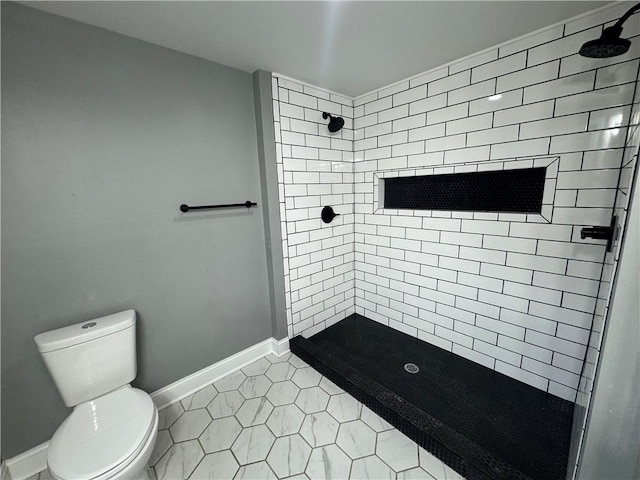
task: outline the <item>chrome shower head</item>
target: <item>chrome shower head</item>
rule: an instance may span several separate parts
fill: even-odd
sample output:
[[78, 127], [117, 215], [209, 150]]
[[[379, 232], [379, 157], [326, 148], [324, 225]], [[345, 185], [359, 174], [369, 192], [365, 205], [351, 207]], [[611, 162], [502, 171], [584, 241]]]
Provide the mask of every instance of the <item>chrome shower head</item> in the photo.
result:
[[337, 132], [343, 128], [345, 122], [342, 117], [333, 116], [324, 111], [322, 115], [324, 119], [330, 118], [330, 121], [328, 125], [328, 130], [333, 133]]

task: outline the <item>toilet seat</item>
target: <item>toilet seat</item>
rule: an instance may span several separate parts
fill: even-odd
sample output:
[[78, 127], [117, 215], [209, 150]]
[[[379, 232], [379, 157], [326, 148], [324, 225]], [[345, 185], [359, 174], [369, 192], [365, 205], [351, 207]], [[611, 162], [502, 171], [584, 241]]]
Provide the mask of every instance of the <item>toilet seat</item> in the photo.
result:
[[50, 471], [55, 477], [67, 480], [77, 479], [81, 480], [112, 478], [134, 461], [145, 445], [149, 437], [154, 434], [157, 423], [157, 410], [148, 394], [140, 390], [126, 386], [96, 399], [78, 405], [57, 430], [49, 444], [47, 458]]

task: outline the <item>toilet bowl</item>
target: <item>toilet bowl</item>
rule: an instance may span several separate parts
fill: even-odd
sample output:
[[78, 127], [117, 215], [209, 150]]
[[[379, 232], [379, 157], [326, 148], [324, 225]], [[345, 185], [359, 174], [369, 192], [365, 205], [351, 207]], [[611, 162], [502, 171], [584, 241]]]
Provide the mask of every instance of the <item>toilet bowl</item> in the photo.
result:
[[78, 405], [59, 427], [49, 443], [47, 460], [50, 472], [58, 480], [76, 479], [97, 480], [121, 478], [125, 479], [136, 478], [138, 472], [143, 470], [154, 446], [157, 431], [158, 417], [156, 410], [149, 396], [140, 390], [127, 386], [94, 400]]
[[158, 421], [158, 411], [148, 393], [130, 386], [136, 373], [135, 352], [135, 312], [131, 310], [41, 334], [35, 337], [36, 344], [67, 406], [73, 407], [73, 411], [58, 428], [50, 441], [47, 453], [47, 462], [50, 473], [56, 480], [101, 480], [114, 479], [145, 480], [150, 478], [147, 465], [156, 441]]

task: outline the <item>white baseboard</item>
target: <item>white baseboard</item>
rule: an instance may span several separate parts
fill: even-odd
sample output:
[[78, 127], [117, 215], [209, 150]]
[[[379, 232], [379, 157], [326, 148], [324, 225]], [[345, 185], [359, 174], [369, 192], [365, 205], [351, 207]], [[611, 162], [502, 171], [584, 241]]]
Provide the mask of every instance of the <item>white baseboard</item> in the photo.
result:
[[[289, 351], [289, 338], [278, 340], [270, 338], [261, 342], [177, 381], [150, 394], [150, 395], [159, 410], [183, 399], [219, 379], [269, 354], [280, 356]], [[3, 462], [2, 467], [2, 480], [24, 480], [46, 469], [46, 461], [48, 442], [42, 444]]]
[[0, 480], [12, 480], [11, 474], [10, 473], [6, 464], [6, 462], [2, 462], [0, 466]]
[[9, 472], [6, 465], [6, 462], [3, 462], [0, 466], [0, 480], [12, 480]]
[[5, 461], [3, 469], [3, 479], [16, 480], [24, 480], [46, 469], [47, 465], [46, 461], [48, 442], [44, 443]]
[[288, 338], [278, 341], [272, 337], [261, 342], [179, 380], [150, 394], [158, 409], [164, 408], [191, 395], [206, 386], [270, 353], [279, 356], [289, 350]]
[[281, 340], [277, 340], [273, 338], [271, 338], [272, 343], [273, 347], [273, 353], [277, 356], [281, 356], [290, 351], [289, 338], [285, 338]]

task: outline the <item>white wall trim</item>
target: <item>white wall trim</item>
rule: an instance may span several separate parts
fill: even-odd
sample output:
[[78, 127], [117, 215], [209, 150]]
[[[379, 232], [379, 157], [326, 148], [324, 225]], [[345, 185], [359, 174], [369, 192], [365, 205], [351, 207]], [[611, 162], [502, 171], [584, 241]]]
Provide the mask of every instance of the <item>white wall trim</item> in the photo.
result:
[[[261, 342], [187, 376], [150, 394], [150, 395], [159, 410], [183, 399], [219, 379], [269, 354], [280, 356], [289, 351], [289, 339], [276, 340], [275, 338], [269, 338]], [[44, 443], [5, 461], [2, 465], [2, 471], [1, 480], [24, 480], [47, 468], [46, 461], [48, 442]]]
[[48, 442], [46, 442], [5, 461], [3, 467], [3, 479], [18, 480], [23, 480], [28, 478], [45, 469], [47, 465], [46, 461]]
[[281, 353], [279, 341], [273, 338], [269, 338], [261, 342], [200, 370], [152, 393], [151, 396], [158, 409], [164, 408], [187, 397], [206, 386], [231, 373], [247, 365], [268, 354], [272, 353], [279, 356], [288, 349], [288, 339], [286, 339], [286, 348]]
[[289, 339], [290, 338], [286, 337], [281, 340], [277, 340], [271, 337], [273, 352], [275, 356], [281, 356], [290, 351]]
[[1, 464], [0, 469], [0, 480], [11, 480], [11, 475], [10, 475], [7, 467], [6, 462]]

